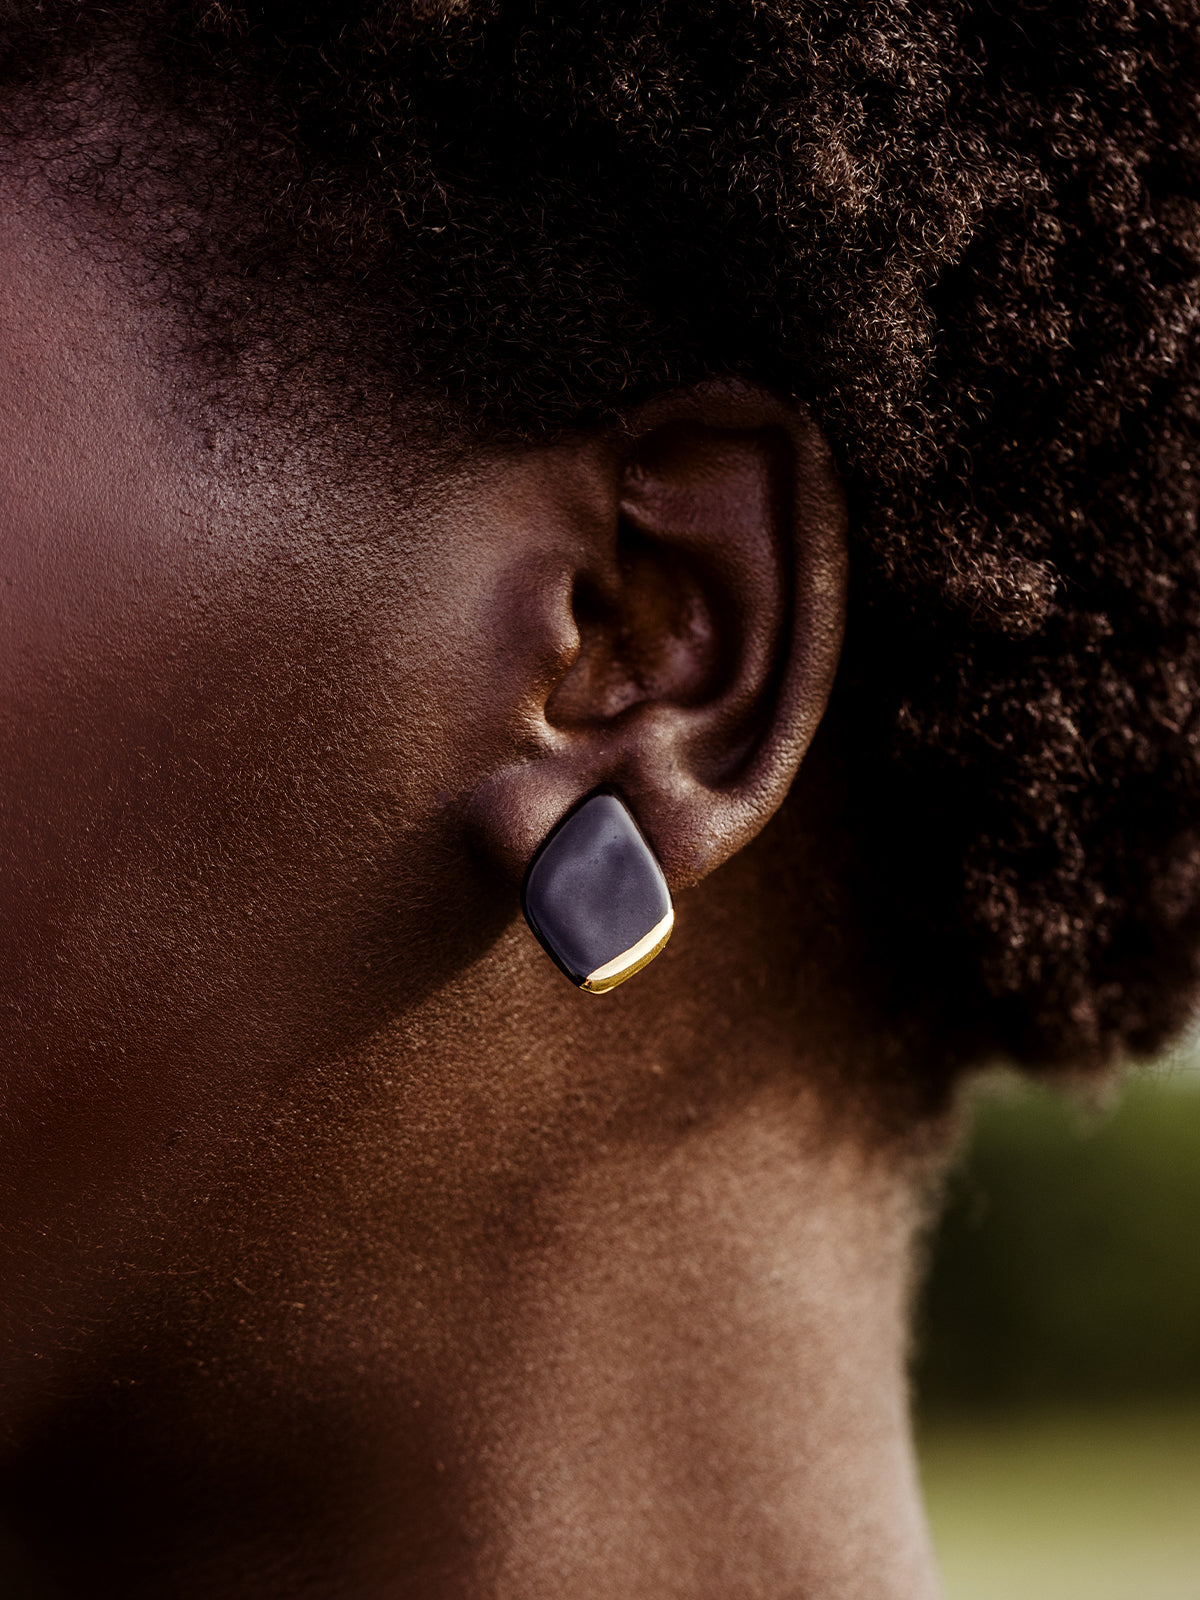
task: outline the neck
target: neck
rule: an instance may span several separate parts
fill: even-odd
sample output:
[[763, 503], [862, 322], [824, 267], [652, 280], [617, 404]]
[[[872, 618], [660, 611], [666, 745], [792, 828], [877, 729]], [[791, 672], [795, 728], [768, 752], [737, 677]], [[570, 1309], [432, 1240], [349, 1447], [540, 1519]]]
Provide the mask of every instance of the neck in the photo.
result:
[[657, 1150], [616, 1148], [548, 1209], [538, 1246], [523, 1263], [506, 1310], [511, 1332], [487, 1408], [493, 1443], [500, 1592], [522, 1595], [778, 1597], [808, 1593], [912, 1600], [935, 1592], [909, 1449], [904, 1359], [912, 1235], [917, 1218], [911, 1181], [888, 1164], [853, 1148], [814, 1142], [814, 1122], [796, 1097], [762, 1092], [729, 1116], [694, 1125]]

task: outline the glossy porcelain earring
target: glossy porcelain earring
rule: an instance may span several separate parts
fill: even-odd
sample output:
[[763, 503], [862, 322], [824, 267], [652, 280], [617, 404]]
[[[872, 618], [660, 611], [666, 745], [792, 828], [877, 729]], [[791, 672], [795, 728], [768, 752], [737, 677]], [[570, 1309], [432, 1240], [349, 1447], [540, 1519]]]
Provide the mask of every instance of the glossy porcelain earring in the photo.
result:
[[668, 943], [674, 920], [671, 896], [659, 863], [625, 804], [614, 794], [598, 791], [569, 813], [548, 835], [527, 869], [520, 900], [530, 928], [553, 960], [573, 983], [590, 993], [606, 993], [646, 966]]

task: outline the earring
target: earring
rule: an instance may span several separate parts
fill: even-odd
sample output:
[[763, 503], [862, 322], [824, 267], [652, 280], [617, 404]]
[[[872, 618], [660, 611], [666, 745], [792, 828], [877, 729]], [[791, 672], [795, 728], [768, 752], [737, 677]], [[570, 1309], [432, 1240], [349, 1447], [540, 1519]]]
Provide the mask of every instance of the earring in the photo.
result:
[[539, 848], [527, 870], [521, 892], [521, 906], [530, 927], [548, 954], [573, 983], [590, 993], [606, 993], [643, 968], [663, 949], [671, 934], [674, 916], [670, 893], [660, 865], [627, 807], [615, 794], [598, 791], [559, 822]]

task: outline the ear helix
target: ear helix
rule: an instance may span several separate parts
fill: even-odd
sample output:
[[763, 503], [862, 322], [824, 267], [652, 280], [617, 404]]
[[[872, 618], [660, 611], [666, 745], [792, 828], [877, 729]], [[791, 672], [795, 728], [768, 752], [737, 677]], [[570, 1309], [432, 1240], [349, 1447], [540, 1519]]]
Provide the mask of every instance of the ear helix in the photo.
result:
[[639, 971], [658, 955], [670, 938], [674, 917], [670, 892], [658, 861], [623, 801], [612, 792], [600, 791], [592, 793], [553, 828], [531, 861], [521, 890], [521, 905], [529, 926], [550, 957], [572, 982], [589, 993], [606, 993]]

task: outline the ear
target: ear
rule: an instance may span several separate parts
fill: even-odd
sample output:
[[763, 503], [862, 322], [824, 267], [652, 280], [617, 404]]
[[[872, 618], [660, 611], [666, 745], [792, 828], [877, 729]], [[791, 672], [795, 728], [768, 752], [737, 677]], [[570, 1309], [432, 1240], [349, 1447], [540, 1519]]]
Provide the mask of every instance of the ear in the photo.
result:
[[560, 558], [548, 563], [540, 541], [537, 579], [518, 608], [498, 608], [496, 646], [506, 662], [502, 682], [519, 684], [519, 749], [486, 780], [471, 802], [473, 827], [490, 856], [516, 881], [551, 828], [589, 791], [606, 784], [622, 796], [653, 846], [673, 890], [693, 883], [752, 839], [782, 802], [819, 722], [832, 686], [842, 641], [847, 569], [845, 504], [829, 448], [807, 411], [754, 385], [712, 384], [669, 395], [630, 415], [621, 430], [546, 448], [546, 472], [572, 489], [560, 495]]

